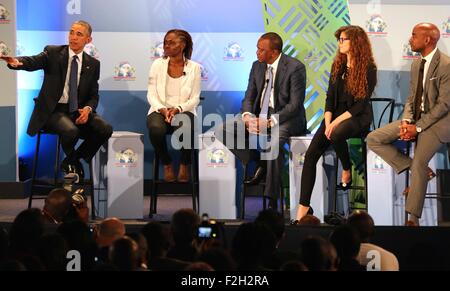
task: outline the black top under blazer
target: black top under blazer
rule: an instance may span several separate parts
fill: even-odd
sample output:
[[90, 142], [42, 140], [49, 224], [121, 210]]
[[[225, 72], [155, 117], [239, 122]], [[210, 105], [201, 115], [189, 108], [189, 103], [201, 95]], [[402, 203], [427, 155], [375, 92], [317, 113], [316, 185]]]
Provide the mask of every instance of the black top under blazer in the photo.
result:
[[[349, 93], [347, 99], [346, 97], [348, 111], [349, 111], [353, 118], [359, 122], [362, 128], [368, 128], [372, 122], [373, 116], [372, 108], [370, 103], [370, 99], [372, 95], [377, 82], [377, 70], [375, 65], [370, 65], [367, 72], [366, 76], [367, 80], [368, 88], [367, 94], [364, 99], [355, 100], [354, 96]], [[340, 76], [344, 73], [345, 67], [343, 67], [340, 72], [335, 82], [333, 84], [331, 77], [330, 77], [326, 101], [325, 110], [330, 112], [335, 113], [338, 105], [339, 99], [339, 82], [345, 82]], [[333, 120], [337, 117], [333, 115]]]

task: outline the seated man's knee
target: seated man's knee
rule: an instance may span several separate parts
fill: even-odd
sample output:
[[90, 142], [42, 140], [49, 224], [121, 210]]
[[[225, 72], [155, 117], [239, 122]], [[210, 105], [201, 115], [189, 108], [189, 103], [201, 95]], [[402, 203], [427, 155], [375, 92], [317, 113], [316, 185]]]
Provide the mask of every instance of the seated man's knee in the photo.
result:
[[80, 134], [80, 130], [76, 127], [71, 127], [61, 132], [60, 136], [65, 139], [75, 140], [79, 138]]
[[371, 132], [367, 135], [366, 140], [366, 142], [369, 147], [373, 146], [371, 145], [376, 145], [378, 142], [378, 140], [377, 140], [375, 132]]

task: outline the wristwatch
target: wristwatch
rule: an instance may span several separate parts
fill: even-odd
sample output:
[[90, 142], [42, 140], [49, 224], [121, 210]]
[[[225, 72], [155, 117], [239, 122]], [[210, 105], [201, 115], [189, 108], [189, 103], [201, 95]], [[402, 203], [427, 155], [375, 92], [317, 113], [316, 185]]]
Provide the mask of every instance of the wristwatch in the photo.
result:
[[422, 132], [422, 128], [418, 126], [416, 126], [416, 131], [417, 133], [421, 133]]

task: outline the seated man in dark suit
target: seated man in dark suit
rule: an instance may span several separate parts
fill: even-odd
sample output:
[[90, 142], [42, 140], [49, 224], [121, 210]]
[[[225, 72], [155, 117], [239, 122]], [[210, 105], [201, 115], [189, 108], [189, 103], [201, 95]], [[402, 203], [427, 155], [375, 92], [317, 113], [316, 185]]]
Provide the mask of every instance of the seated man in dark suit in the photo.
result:
[[[223, 142], [239, 159], [245, 163], [256, 160], [257, 166], [254, 176], [243, 182], [249, 184], [257, 184], [262, 178], [266, 180], [265, 196], [272, 197], [270, 207], [277, 209], [277, 199], [280, 187], [283, 162], [282, 148], [291, 136], [303, 135], [307, 132], [304, 103], [306, 82], [306, 73], [305, 66], [299, 61], [282, 53], [283, 42], [280, 36], [272, 31], [261, 36], [257, 44], [257, 56], [258, 60], [254, 62], [250, 73], [248, 87], [242, 102], [241, 115], [216, 128], [216, 137]], [[251, 144], [254, 138], [258, 139], [261, 146], [259, 151]]]
[[[82, 181], [84, 174], [83, 168], [80, 162], [81, 158], [88, 162], [93, 158], [100, 146], [106, 142], [112, 134], [112, 127], [95, 112], [99, 100], [98, 87], [98, 81], [100, 73], [100, 62], [82, 51], [85, 45], [91, 42], [92, 29], [89, 23], [82, 21], [77, 21], [72, 24], [68, 39], [70, 45], [56, 46], [46, 46], [43, 52], [35, 56], [14, 58], [9, 56], [1, 56], [0, 58], [7, 62], [9, 69], [31, 71], [44, 70], [44, 80], [29, 123], [27, 133], [32, 136], [36, 134], [42, 129], [60, 135], [62, 146], [66, 156], [61, 165], [62, 169], [67, 173], [77, 173]], [[85, 140], [76, 150], [74, 148], [79, 138]]]

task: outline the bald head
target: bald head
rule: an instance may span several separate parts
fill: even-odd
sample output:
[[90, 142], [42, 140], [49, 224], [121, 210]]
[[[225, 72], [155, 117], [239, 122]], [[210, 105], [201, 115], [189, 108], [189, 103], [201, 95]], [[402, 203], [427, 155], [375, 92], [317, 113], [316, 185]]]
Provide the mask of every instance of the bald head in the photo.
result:
[[98, 225], [97, 232], [97, 243], [101, 246], [109, 246], [116, 240], [123, 237], [126, 231], [125, 226], [119, 219], [115, 218], [107, 218]]
[[412, 51], [421, 53], [420, 54], [424, 57], [431, 53], [435, 49], [440, 37], [440, 32], [437, 26], [431, 23], [418, 23], [413, 29], [411, 37], [409, 41]]
[[72, 201], [71, 197], [71, 193], [65, 189], [61, 188], [56, 188], [49, 193], [45, 200], [44, 208], [44, 213], [52, 219], [58, 222], [62, 222], [69, 211], [71, 206]]
[[426, 35], [426, 36], [431, 38], [431, 42], [435, 44], [439, 41], [440, 37], [440, 33], [439, 28], [435, 25], [431, 23], [420, 23], [415, 26], [415, 28], [416, 28]]

